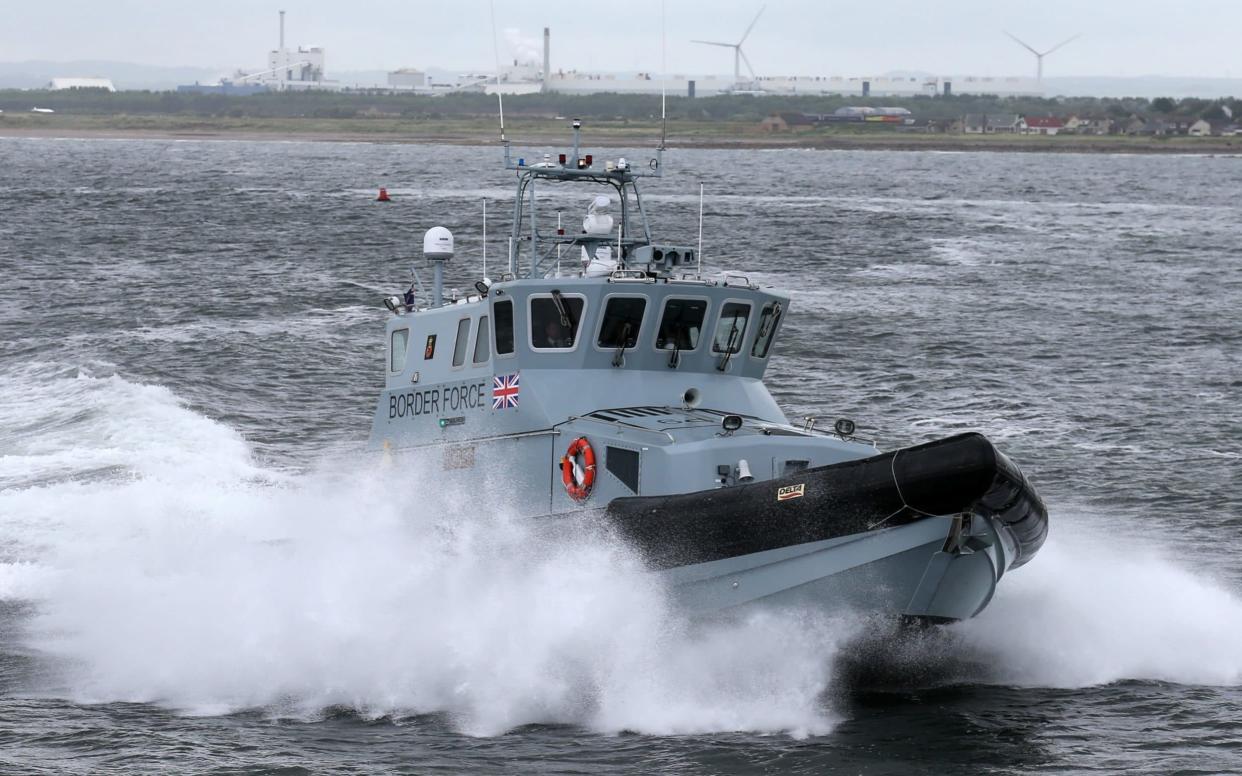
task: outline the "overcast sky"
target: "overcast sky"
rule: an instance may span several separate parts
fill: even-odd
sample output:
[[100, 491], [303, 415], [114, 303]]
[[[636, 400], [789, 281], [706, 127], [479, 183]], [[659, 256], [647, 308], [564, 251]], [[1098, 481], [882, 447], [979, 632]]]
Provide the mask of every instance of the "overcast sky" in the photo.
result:
[[[1171, 75], [1242, 76], [1242, 0], [808, 0], [771, 0], [744, 48], [759, 75], [862, 75], [913, 69], [945, 75], [1034, 75], [1034, 57], [1001, 34], [1006, 28], [1042, 51], [1079, 32], [1083, 37], [1045, 60], [1046, 76]], [[328, 71], [437, 66], [457, 70], [492, 68], [493, 56], [488, 0], [212, 0], [205, 2], [167, 0], [0, 0], [0, 61], [108, 59], [158, 65], [258, 68], [277, 41], [277, 9], [287, 9], [287, 43], [324, 45]], [[552, 68], [606, 71], [660, 71], [661, 0], [494, 0], [501, 59], [512, 58], [515, 48], [537, 46], [543, 25], [552, 28]], [[730, 50], [691, 44], [692, 37], [734, 42], [742, 33], [764, 0], [666, 1], [668, 71], [672, 73], [729, 73], [733, 64]]]

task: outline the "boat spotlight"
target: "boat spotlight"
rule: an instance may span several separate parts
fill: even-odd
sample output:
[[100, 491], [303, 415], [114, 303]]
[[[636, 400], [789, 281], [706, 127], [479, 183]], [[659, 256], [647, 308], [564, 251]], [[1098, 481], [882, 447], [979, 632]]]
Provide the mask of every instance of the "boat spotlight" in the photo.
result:
[[837, 420], [834, 425], [834, 430], [837, 435], [846, 438], [853, 436], [856, 429], [855, 423], [851, 420], [842, 418]]
[[731, 434], [742, 427], [743, 423], [742, 417], [737, 415], [725, 415], [722, 420], [722, 427], [724, 431]]
[[397, 313], [401, 300], [395, 296], [390, 296], [383, 300], [385, 306], [390, 312]]
[[482, 297], [488, 297], [489, 287], [487, 282], [483, 280], [479, 280], [474, 283], [474, 286]]

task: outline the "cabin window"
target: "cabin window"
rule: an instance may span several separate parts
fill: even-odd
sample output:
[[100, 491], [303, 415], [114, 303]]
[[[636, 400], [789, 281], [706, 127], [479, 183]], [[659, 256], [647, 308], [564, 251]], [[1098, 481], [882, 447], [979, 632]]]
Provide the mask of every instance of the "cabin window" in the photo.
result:
[[478, 364], [488, 361], [490, 357], [490, 332], [488, 316], [482, 316], [479, 323], [473, 358], [473, 363]]
[[639, 297], [614, 297], [609, 299], [604, 313], [597, 345], [607, 348], [631, 348], [636, 345], [645, 310], [646, 299]]
[[749, 303], [729, 302], [724, 305], [717, 325], [712, 347], [712, 352], [737, 354], [741, 349], [750, 311]]
[[764, 306], [760, 316], [757, 336], [751, 351], [751, 355], [760, 358], [766, 358], [774, 338], [775, 332], [781, 318], [783, 311], [781, 303], [773, 302]]
[[464, 365], [466, 356], [469, 338], [471, 319], [464, 318], [459, 321], [454, 348], [452, 364], [455, 368]]
[[397, 373], [404, 371], [407, 356], [410, 332], [408, 328], [393, 330], [391, 337], [390, 354], [390, 372]]
[[639, 493], [639, 484], [640, 456], [637, 451], [609, 446], [606, 449], [605, 463], [606, 469], [625, 485], [628, 489], [635, 493]]
[[494, 304], [495, 345], [497, 355], [511, 354], [514, 352], [514, 335], [513, 304], [511, 300], [499, 301]]
[[568, 297], [563, 295], [558, 297], [532, 297], [530, 301], [531, 322], [530, 327], [532, 347], [536, 349], [569, 349], [574, 348], [585, 302], [581, 297]]
[[665, 303], [656, 342], [657, 349], [680, 350], [693, 351], [698, 345], [707, 309], [707, 300], [669, 298]]

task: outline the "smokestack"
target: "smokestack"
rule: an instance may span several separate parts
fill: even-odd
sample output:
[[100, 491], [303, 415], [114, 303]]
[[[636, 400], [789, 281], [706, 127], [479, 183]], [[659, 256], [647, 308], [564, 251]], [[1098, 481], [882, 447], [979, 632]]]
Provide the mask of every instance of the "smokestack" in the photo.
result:
[[550, 28], [545, 27], [543, 31], [543, 56], [542, 91], [546, 93], [549, 91], [550, 83]]
[[283, 52], [285, 49], [285, 10], [279, 10], [279, 48], [278, 50]]

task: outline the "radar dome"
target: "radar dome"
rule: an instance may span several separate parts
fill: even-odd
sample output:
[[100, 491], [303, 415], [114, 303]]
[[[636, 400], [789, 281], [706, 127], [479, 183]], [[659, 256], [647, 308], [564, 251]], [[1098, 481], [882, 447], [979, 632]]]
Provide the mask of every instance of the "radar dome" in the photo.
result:
[[438, 260], [445, 261], [452, 258], [454, 254], [453, 241], [453, 236], [447, 228], [438, 226], [430, 229], [425, 233], [423, 251], [426, 258], [430, 260]]

